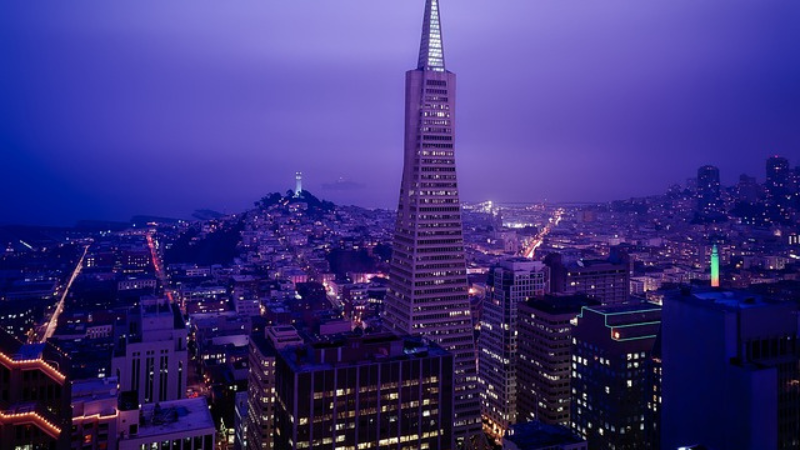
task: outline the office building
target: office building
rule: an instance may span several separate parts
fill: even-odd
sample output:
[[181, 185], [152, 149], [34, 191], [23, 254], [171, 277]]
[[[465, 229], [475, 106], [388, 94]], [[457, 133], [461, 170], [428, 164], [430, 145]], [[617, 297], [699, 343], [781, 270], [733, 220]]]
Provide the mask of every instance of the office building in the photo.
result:
[[559, 254], [555, 253], [547, 255], [544, 260], [551, 272], [550, 288], [552, 293], [571, 295], [576, 294], [583, 294], [596, 299], [605, 305], [610, 305], [626, 303], [629, 299], [630, 291], [630, 258], [622, 252], [616, 252], [606, 260], [567, 260]]
[[584, 307], [573, 328], [571, 425], [574, 432], [586, 440], [592, 450], [635, 450], [651, 448], [654, 443], [647, 440], [654, 434], [649, 428], [655, 425], [648, 418], [647, 400], [653, 395], [652, 369], [652, 354], [660, 328], [661, 308], [653, 304], [644, 303], [610, 306]]
[[385, 301], [384, 324], [392, 331], [399, 334], [422, 334], [440, 345], [455, 356], [455, 432], [460, 443], [482, 438], [474, 337], [470, 311], [464, 244], [454, 150], [456, 75], [445, 68], [438, 0], [426, 0], [418, 67], [406, 73], [405, 132], [404, 162], [390, 269], [390, 283]]
[[768, 158], [766, 164], [766, 182], [765, 184], [768, 195], [773, 196], [779, 196], [784, 193], [788, 188], [790, 172], [789, 162], [786, 158], [776, 155]]
[[570, 427], [570, 406], [571, 392], [570, 387], [572, 332], [572, 324], [584, 306], [599, 306], [598, 302], [583, 295], [562, 296], [558, 295], [549, 295], [529, 300], [519, 305], [519, 327], [517, 359], [517, 421], [522, 422], [535, 420], [545, 424]]
[[[800, 378], [800, 348], [798, 344], [798, 305], [793, 301], [774, 301], [747, 291], [700, 289], [693, 291], [685, 290], [669, 292], [664, 301], [662, 344], [663, 381], [662, 428], [662, 449], [701, 444], [710, 449], [794, 449], [800, 447], [800, 390], [797, 385]], [[698, 339], [698, 331], [702, 329], [702, 339]]]
[[720, 187], [720, 176], [718, 167], [707, 165], [699, 168], [697, 175], [697, 211], [702, 215], [706, 215], [718, 212], [721, 206]]
[[0, 328], [0, 447], [12, 449], [69, 449], [71, 420], [71, 384], [68, 378], [70, 366], [69, 359], [59, 350], [50, 344], [24, 344]]
[[265, 450], [273, 448], [275, 389], [275, 360], [277, 351], [292, 346], [302, 345], [304, 341], [293, 326], [283, 325], [267, 327], [253, 333], [250, 338], [248, 389], [248, 407], [246, 431], [247, 439], [247, 448], [251, 450]]
[[517, 417], [517, 385], [518, 311], [519, 305], [536, 296], [543, 296], [547, 290], [548, 269], [541, 261], [533, 261], [523, 258], [515, 258], [504, 261], [489, 271], [481, 321], [481, 332], [478, 344], [479, 354], [479, 379], [481, 390], [481, 409], [485, 431], [500, 443], [509, 426], [515, 424]]
[[117, 425], [119, 420], [117, 379], [113, 377], [107, 378], [96, 378], [77, 381], [72, 384], [72, 407], [71, 450], [109, 450], [116, 449], [118, 436]]
[[387, 449], [392, 448], [451, 449], [453, 421], [452, 401], [453, 395], [453, 356], [436, 345], [414, 337], [381, 334], [365, 336], [343, 336], [308, 341], [305, 345], [288, 347], [276, 353], [275, 449]]
[[765, 186], [767, 194], [766, 205], [768, 214], [772, 220], [779, 222], [784, 222], [790, 219], [791, 188], [790, 187], [790, 167], [787, 159], [777, 155], [768, 158], [766, 164], [766, 181]]
[[122, 327], [124, 333], [118, 337], [112, 361], [112, 374], [119, 379], [121, 391], [136, 391], [141, 404], [180, 399], [185, 397], [187, 374], [187, 330], [182, 314], [176, 304], [171, 303], [164, 299], [147, 298], [142, 300], [139, 306], [129, 312]]
[[755, 204], [762, 197], [763, 187], [758, 184], [755, 177], [751, 177], [745, 174], [740, 175], [739, 182], [736, 186], [737, 201], [751, 204]]

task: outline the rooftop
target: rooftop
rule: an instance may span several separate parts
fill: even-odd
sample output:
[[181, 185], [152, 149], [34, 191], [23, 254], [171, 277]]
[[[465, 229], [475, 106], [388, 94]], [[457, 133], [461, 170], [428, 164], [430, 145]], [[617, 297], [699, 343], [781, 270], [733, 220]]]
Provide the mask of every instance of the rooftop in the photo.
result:
[[581, 443], [583, 440], [576, 436], [568, 429], [564, 427], [553, 425], [549, 425], [536, 421], [514, 424], [510, 433], [504, 438], [516, 444], [519, 449], [533, 449], [550, 448], [550, 446]]
[[744, 309], [764, 307], [776, 302], [766, 300], [761, 296], [746, 290], [732, 290], [704, 289], [691, 292], [688, 296], [683, 296], [696, 301], [700, 301], [704, 304], [709, 307], [724, 309]]
[[288, 347], [279, 351], [285, 361], [297, 372], [303, 372], [329, 369], [334, 366], [372, 364], [379, 362], [406, 360], [414, 358], [437, 357], [450, 355], [447, 351], [433, 343], [427, 342], [420, 337], [408, 336], [397, 336], [389, 333], [361, 336], [350, 333], [331, 336], [317, 337], [302, 346]]
[[526, 302], [526, 306], [533, 308], [539, 311], [551, 314], [578, 314], [584, 306], [599, 306], [599, 302], [584, 295], [544, 295], [546, 296], [531, 299]]
[[137, 438], [182, 432], [186, 432], [198, 430], [209, 430], [213, 432], [215, 428], [212, 416], [205, 398], [201, 396], [197, 398], [168, 401], [157, 404], [146, 404], [142, 408], [143, 423], [140, 427], [137, 435], [130, 438]]

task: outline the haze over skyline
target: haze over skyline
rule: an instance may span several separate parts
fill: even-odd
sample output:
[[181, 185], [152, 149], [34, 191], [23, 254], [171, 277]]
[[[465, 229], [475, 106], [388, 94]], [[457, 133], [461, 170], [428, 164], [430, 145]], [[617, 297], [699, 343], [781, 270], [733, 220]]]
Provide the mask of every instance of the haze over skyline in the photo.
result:
[[[335, 2], [238, 2], [221, 9], [210, 3], [158, 2], [15, 4], [1, 7], [0, 85], [2, 166], [6, 169], [0, 187], [7, 195], [0, 222], [68, 225], [81, 218], [127, 220], [133, 213], [185, 217], [198, 207], [238, 213], [266, 193], [293, 188], [295, 170], [304, 172], [304, 186], [319, 197], [360, 206], [395, 208], [403, 153], [403, 72], [415, 66], [421, 2], [342, 0]], [[731, 184], [743, 171], [763, 181], [766, 156], [777, 153], [800, 165], [800, 53], [799, 4], [788, 2], [671, 2], [648, 4], [616, 1], [580, 4], [515, 0], [492, 2], [444, 0], [442, 6], [448, 68], [459, 74], [456, 149], [462, 201], [606, 200], [658, 193], [696, 174], [697, 166], [718, 165], [724, 184]]]

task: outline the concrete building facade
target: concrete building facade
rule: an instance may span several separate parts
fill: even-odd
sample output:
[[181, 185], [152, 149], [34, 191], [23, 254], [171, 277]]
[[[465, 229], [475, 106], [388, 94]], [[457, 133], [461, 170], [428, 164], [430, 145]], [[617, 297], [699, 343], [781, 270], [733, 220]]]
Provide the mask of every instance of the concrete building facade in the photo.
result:
[[503, 262], [489, 271], [481, 321], [481, 334], [478, 342], [479, 356], [479, 381], [481, 389], [481, 410], [485, 431], [500, 443], [504, 434], [517, 420], [518, 374], [517, 364], [519, 320], [518, 308], [521, 304], [534, 297], [543, 296], [547, 290], [548, 269], [541, 261], [533, 261], [523, 258], [514, 258]]
[[536, 420], [548, 425], [557, 425], [569, 427], [570, 422], [572, 326], [583, 307], [600, 305], [596, 301], [581, 295], [564, 296], [548, 295], [541, 298], [532, 299], [519, 305], [519, 327], [517, 365], [518, 404], [517, 421], [522, 422]]
[[[798, 305], [791, 301], [772, 301], [747, 291], [707, 289], [703, 290], [671, 292], [664, 300], [662, 348], [663, 381], [662, 428], [662, 449], [675, 448], [679, 446], [702, 445], [712, 449], [790, 449], [800, 447], [800, 390], [797, 386], [800, 375], [800, 348], [798, 344]], [[702, 330], [703, 339], [697, 339], [696, 330]]]
[[384, 449], [415, 448], [435, 450], [451, 449], [453, 440], [453, 356], [433, 343], [428, 343], [419, 338], [382, 334], [365, 336], [342, 336], [309, 342], [302, 346], [289, 347], [277, 352], [276, 366], [275, 448], [286, 449]]
[[139, 403], [144, 404], [180, 399], [185, 397], [188, 366], [187, 339], [187, 328], [179, 308], [163, 299], [143, 299], [139, 307], [129, 313], [123, 329], [123, 334], [119, 336], [112, 361], [112, 374], [119, 379], [121, 391], [137, 391]]
[[460, 443], [482, 439], [475, 345], [470, 310], [460, 202], [455, 162], [455, 118], [456, 75], [445, 68], [438, 0], [427, 0], [417, 69], [406, 72], [405, 133], [404, 162], [390, 270], [390, 282], [385, 302], [384, 323], [390, 331], [400, 334], [422, 334], [454, 354], [455, 360], [455, 431]]

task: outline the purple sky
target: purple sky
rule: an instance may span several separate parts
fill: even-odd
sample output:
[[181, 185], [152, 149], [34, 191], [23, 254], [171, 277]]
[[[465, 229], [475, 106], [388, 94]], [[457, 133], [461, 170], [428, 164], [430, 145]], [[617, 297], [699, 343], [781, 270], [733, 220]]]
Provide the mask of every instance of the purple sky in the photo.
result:
[[[230, 2], [125, 0], [106, 2], [82, 1], [4, 2], [0, 9], [0, 188], [3, 193], [0, 222], [69, 224], [80, 218], [125, 219], [137, 213], [187, 217], [196, 207], [238, 212], [268, 192], [292, 188], [294, 171], [303, 170], [307, 188], [323, 198], [366, 206], [394, 207], [401, 175], [404, 71], [415, 67], [422, 18], [423, 0], [249, 1]], [[663, 1], [441, 0], [446, 63], [459, 77], [457, 158], [463, 200], [604, 200], [662, 192], [670, 184], [684, 181], [702, 164], [719, 165], [725, 185], [746, 171], [763, 179], [766, 155], [779, 153], [800, 165], [800, 1], [678, 0]]]

